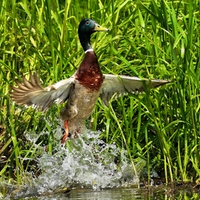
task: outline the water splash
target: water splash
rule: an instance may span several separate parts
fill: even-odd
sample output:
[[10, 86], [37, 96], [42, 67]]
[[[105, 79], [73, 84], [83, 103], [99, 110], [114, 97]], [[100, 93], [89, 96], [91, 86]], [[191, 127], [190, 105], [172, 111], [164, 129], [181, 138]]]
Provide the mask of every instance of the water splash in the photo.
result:
[[122, 151], [113, 144], [106, 144], [103, 140], [99, 139], [100, 132], [85, 131], [87, 133], [81, 134], [79, 138], [68, 140], [69, 148], [61, 147], [59, 143], [56, 148], [57, 153], [53, 155], [49, 155], [48, 153], [43, 154], [42, 157], [38, 158], [39, 167], [42, 171], [41, 175], [37, 178], [37, 184], [40, 183], [45, 187], [41, 187], [42, 191], [41, 192], [47, 188], [54, 189], [58, 187], [70, 187], [74, 186], [79, 187], [92, 187], [93, 189], [118, 187], [127, 184], [137, 184], [137, 179], [135, 176], [132, 166], [128, 160], [127, 157], [126, 151]]
[[[95, 132], [87, 130], [86, 132], [75, 139], [71, 139], [67, 141], [67, 147], [61, 146], [60, 141], [54, 148], [55, 153], [52, 155], [43, 150], [41, 157], [37, 158], [37, 162], [41, 173], [38, 177], [33, 178], [32, 174], [29, 173], [28, 183], [25, 184], [29, 186], [25, 190], [26, 195], [34, 194], [35, 195], [54, 193], [62, 188], [91, 188], [95, 190], [98, 190], [102, 188], [113, 188], [138, 184], [138, 177], [136, 177], [132, 166], [128, 158], [126, 151], [117, 148], [115, 144], [108, 144], [99, 138], [100, 131]], [[27, 134], [27, 139], [31, 140], [38, 149], [40, 147], [36, 144], [35, 133]], [[142, 170], [145, 164], [143, 160], [136, 165], [138, 174]], [[42, 135], [47, 133], [41, 133], [38, 138]], [[24, 193], [23, 189], [22, 193]]]

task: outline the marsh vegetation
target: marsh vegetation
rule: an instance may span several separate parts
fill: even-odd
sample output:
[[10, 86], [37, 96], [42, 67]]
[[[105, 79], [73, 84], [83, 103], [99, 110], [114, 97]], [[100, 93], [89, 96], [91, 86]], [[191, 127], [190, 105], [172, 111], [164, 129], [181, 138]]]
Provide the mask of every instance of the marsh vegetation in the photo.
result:
[[96, 52], [103, 73], [121, 74], [143, 78], [156, 79], [171, 79], [171, 83], [163, 87], [148, 91], [144, 94], [121, 97], [112, 101], [106, 108], [99, 99], [92, 117], [86, 122], [88, 127], [93, 130], [101, 130], [100, 138], [108, 144], [115, 144], [118, 148], [127, 150], [130, 162], [135, 163], [140, 159], [146, 162], [145, 169], [150, 184], [150, 174], [154, 169], [160, 177], [164, 177], [166, 183], [184, 181], [198, 181], [200, 177], [200, 117], [199, 113], [200, 105], [200, 46], [199, 25], [200, 13], [198, 0], [178, 1], [163, 0], [159, 1], [152, 0], [144, 1], [120, 0], [104, 1], [59, 1], [37, 0], [33, 1], [23, 0], [16, 0], [12, 1], [2, 0], [0, 4], [0, 67], [0, 79], [1, 83], [0, 92], [0, 179], [23, 183], [23, 171], [32, 171], [38, 173], [34, 158], [41, 156], [39, 149], [24, 136], [32, 132], [39, 134], [44, 133], [37, 140], [38, 147], [44, 147], [48, 145], [48, 154], [53, 154], [55, 142], [55, 132], [60, 123], [56, 120], [61, 107], [53, 106], [45, 113], [37, 112], [32, 108], [21, 107], [12, 102], [9, 97], [10, 86], [14, 84], [15, 79], [22, 79], [22, 74], [29, 78], [30, 71], [38, 71], [44, 87], [60, 80], [71, 76], [79, 65], [83, 57], [83, 51], [78, 39], [77, 28], [81, 19], [88, 17], [94, 19], [100, 24], [111, 29], [109, 33], [97, 34], [92, 37], [92, 45]]

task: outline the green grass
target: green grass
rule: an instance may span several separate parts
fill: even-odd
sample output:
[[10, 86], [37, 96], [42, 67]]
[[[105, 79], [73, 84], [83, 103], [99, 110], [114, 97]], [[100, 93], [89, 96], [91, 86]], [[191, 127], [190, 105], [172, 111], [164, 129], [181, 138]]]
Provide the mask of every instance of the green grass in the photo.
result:
[[33, 130], [38, 134], [44, 131], [50, 132], [50, 137], [40, 137], [41, 145], [53, 145], [53, 132], [58, 124], [54, 121], [58, 116], [57, 112], [60, 108], [54, 106], [46, 113], [36, 112], [31, 108], [19, 107], [12, 102], [9, 97], [10, 85], [13, 85], [16, 78], [20, 79], [22, 74], [27, 76], [32, 71], [39, 71], [44, 87], [57, 81], [71, 76], [79, 65], [83, 57], [83, 51], [78, 39], [77, 28], [80, 20], [86, 17], [91, 17], [102, 25], [111, 29], [109, 33], [97, 33], [92, 38], [92, 44], [98, 56], [103, 73], [122, 74], [126, 75], [144, 77], [152, 79], [170, 79], [173, 83], [158, 89], [152, 90], [138, 96], [131, 95], [112, 101], [108, 107], [104, 107], [100, 99], [92, 116], [94, 130], [103, 130], [102, 136], [108, 144], [115, 142], [119, 147], [127, 149], [132, 159], [142, 158], [146, 161], [148, 174], [154, 169], [168, 182], [175, 181], [195, 181], [200, 179], [200, 117], [199, 113], [200, 107], [200, 61], [200, 48], [199, 23], [200, 19], [199, 0], [188, 0], [176, 1], [164, 0], [158, 1], [154, 0], [134, 1], [130, 0], [122, 1], [118, 0], [109, 2], [105, 1], [82, 1], [74, 3], [70, 1], [53, 1], [43, 0], [37, 1], [17, 0], [10, 1], [2, 0], [0, 4], [0, 67], [0, 80], [2, 84], [0, 88], [0, 157], [0, 176], [22, 182], [23, 171], [32, 169], [30, 162], [24, 162], [20, 157], [31, 158], [37, 155], [37, 151], [24, 137], [25, 132]]

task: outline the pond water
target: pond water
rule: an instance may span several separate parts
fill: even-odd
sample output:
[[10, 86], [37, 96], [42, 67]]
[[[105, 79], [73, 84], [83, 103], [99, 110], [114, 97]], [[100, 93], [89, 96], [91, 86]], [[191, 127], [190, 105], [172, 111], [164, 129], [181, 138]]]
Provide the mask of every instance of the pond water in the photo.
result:
[[73, 189], [64, 193], [51, 194], [47, 195], [37, 196], [16, 197], [18, 196], [12, 197], [8, 196], [3, 198], [5, 200], [13, 199], [24, 200], [79, 200], [142, 200], [146, 199], [150, 200], [157, 200], [176, 199], [178, 200], [187, 199], [199, 200], [200, 198], [200, 193], [198, 193], [198, 191], [191, 190], [191, 187], [184, 187], [176, 188], [175, 190], [169, 187], [160, 186], [158, 187], [153, 187], [150, 189], [124, 188], [120, 188], [104, 189], [97, 191], [96, 191], [92, 189]]
[[[27, 137], [39, 151], [41, 151], [38, 157], [34, 159], [38, 169], [39, 173], [37, 176], [31, 172], [24, 172], [23, 179], [24, 183], [21, 187], [5, 184], [7, 183], [0, 183], [0, 199], [41, 200], [53, 199], [51, 200], [61, 199], [98, 200], [102, 199], [106, 200], [117, 199], [125, 200], [132, 199], [169, 199], [173, 198], [180, 199], [200, 199], [199, 194], [193, 191], [192, 187], [180, 188], [176, 189], [166, 188], [164, 185], [151, 188], [150, 190], [144, 189], [138, 189], [139, 184], [139, 178], [141, 171], [142, 173], [146, 164], [144, 160], [140, 159], [133, 163], [129, 158], [126, 151], [121, 150], [114, 144], [108, 144], [101, 140], [99, 137], [100, 132], [94, 132], [88, 131], [76, 139], [72, 139], [68, 141], [68, 147], [61, 146], [59, 142], [54, 146], [54, 150], [52, 154], [47, 153], [44, 148], [39, 147], [36, 142], [39, 136], [32, 133], [28, 133]], [[156, 177], [156, 173], [151, 174]]]

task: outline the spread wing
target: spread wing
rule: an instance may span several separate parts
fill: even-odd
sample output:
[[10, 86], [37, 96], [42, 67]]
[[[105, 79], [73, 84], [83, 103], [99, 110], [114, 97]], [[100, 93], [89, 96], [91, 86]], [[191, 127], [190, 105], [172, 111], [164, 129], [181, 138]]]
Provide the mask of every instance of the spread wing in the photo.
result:
[[105, 76], [104, 82], [103, 82], [101, 91], [100, 96], [103, 101], [103, 103], [107, 106], [109, 101], [114, 94], [117, 94], [117, 96], [125, 94], [128, 92], [133, 93], [145, 91], [145, 88], [154, 88], [167, 83], [171, 81], [165, 80], [155, 80], [141, 79], [137, 77], [132, 77], [121, 75], [117, 76], [108, 74], [103, 75]]
[[55, 102], [59, 104], [63, 102], [68, 98], [70, 90], [71, 87], [74, 82], [74, 78], [72, 76], [71, 78], [60, 81], [59, 82], [49, 86], [47, 88], [43, 88], [40, 84], [40, 82], [39, 77], [37, 73], [33, 73], [35, 74], [30, 74], [30, 78], [29, 82], [25, 77], [23, 77], [23, 81], [21, 84], [19, 81], [15, 81], [18, 87], [10, 87], [12, 88], [11, 95], [12, 100], [16, 102], [17, 104], [21, 105], [25, 105], [29, 106], [33, 105], [34, 107], [39, 109], [45, 111]]

